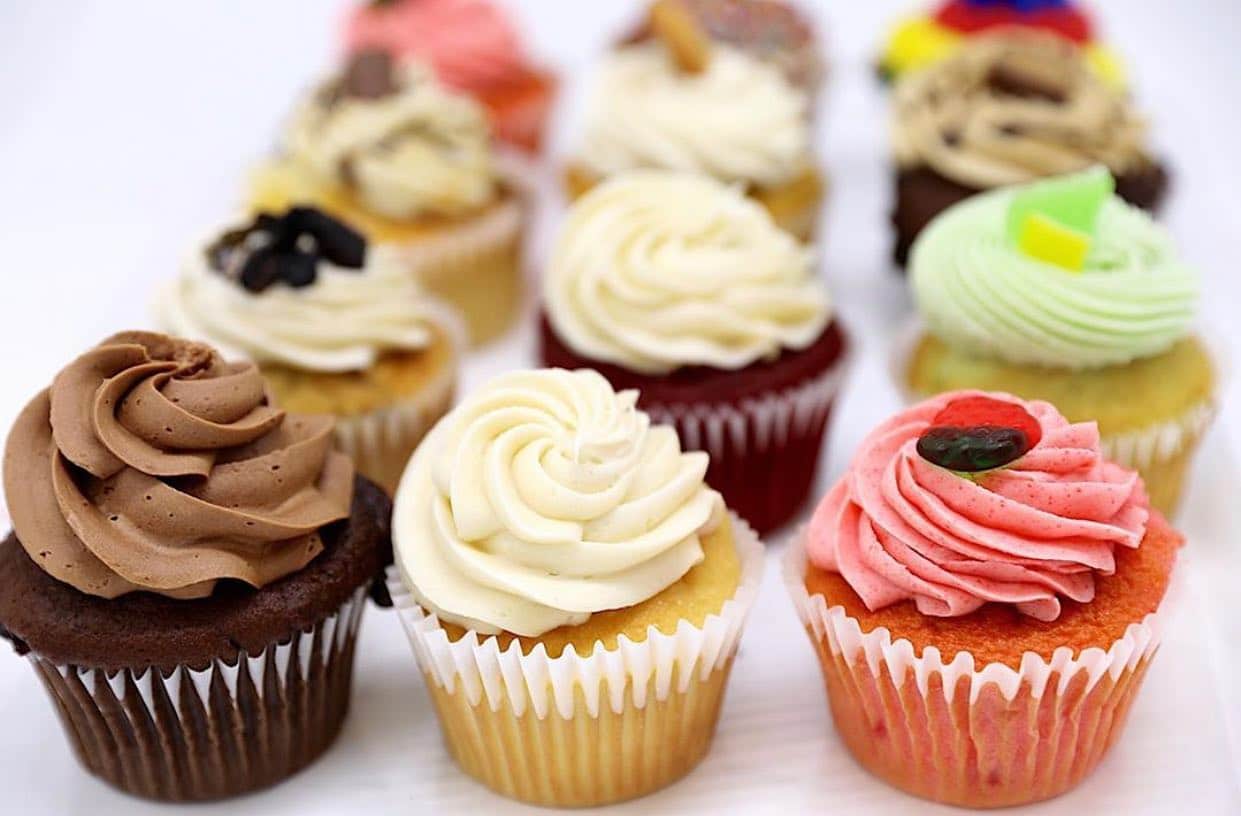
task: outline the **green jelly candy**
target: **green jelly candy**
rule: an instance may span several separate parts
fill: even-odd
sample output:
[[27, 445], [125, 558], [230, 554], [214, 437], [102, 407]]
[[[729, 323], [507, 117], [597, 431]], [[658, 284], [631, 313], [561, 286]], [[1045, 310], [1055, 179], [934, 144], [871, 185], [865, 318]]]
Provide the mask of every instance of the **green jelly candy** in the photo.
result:
[[1019, 246], [1031, 215], [1041, 216], [1088, 237], [1093, 236], [1098, 215], [1104, 203], [1113, 196], [1115, 185], [1114, 179], [1106, 167], [1099, 165], [1082, 172], [1056, 177], [1033, 183], [1017, 190], [1007, 212], [1006, 229], [1010, 242]]

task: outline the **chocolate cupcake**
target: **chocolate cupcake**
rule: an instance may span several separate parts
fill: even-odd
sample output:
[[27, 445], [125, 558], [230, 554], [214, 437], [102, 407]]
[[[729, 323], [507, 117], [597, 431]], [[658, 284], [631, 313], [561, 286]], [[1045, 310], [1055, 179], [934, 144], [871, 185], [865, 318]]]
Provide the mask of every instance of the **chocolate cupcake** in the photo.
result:
[[832, 405], [842, 379], [847, 345], [824, 284], [815, 276], [812, 252], [776, 226], [764, 209], [735, 188], [698, 175], [651, 170], [630, 172], [604, 183], [575, 204], [561, 232], [545, 281], [542, 359], [547, 366], [598, 369], [617, 389], [638, 389], [642, 407], [658, 421], [675, 426], [686, 448], [710, 452], [709, 483], [760, 533], [787, 522], [804, 501], [812, 483]]
[[914, 239], [932, 218], [953, 204], [981, 191], [1081, 170], [1096, 164], [1105, 164], [1117, 179], [1117, 193], [1134, 205], [1153, 212], [1160, 205], [1168, 183], [1167, 171], [1148, 151], [1145, 123], [1124, 92], [1100, 79], [1077, 46], [1059, 36], [1032, 30], [1011, 30], [972, 39], [949, 58], [903, 79], [896, 87], [893, 135], [896, 168], [894, 209], [891, 217], [895, 233], [894, 260], [903, 266]]
[[225, 363], [211, 347], [149, 333], [128, 332], [109, 338], [65, 367], [21, 412], [8, 438], [4, 463], [6, 495], [15, 530], [0, 546], [0, 631], [30, 660], [47, 689], [77, 756], [89, 771], [128, 793], [161, 800], [215, 800], [276, 783], [315, 759], [335, 738], [348, 708], [354, 646], [367, 591], [390, 556], [389, 502], [381, 491], [356, 475], [348, 458], [332, 449], [332, 421], [329, 417], [287, 414], [273, 405], [258, 370], [250, 363]]

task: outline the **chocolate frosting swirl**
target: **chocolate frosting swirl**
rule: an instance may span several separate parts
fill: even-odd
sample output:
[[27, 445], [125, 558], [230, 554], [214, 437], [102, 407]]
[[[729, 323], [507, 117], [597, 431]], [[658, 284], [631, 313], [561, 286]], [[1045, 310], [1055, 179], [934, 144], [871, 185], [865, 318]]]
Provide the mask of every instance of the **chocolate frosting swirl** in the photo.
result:
[[182, 599], [209, 596], [219, 579], [235, 579], [260, 587], [300, 569], [323, 550], [318, 528], [349, 515], [354, 473], [348, 458], [332, 449], [332, 418], [286, 414], [275, 407], [255, 364], [225, 362], [211, 347], [152, 333], [130, 332], [113, 336], [67, 365], [23, 410], [10, 433], [4, 459], [5, 488], [15, 531], [32, 560], [51, 575], [85, 593], [110, 599], [139, 589]]

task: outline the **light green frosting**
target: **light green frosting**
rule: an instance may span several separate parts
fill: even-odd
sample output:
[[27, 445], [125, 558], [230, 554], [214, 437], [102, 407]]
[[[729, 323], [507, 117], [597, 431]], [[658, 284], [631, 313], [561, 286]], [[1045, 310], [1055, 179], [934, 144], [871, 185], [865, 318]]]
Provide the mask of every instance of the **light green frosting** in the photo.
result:
[[1007, 238], [1006, 216], [1016, 188], [1006, 188], [975, 196], [943, 212], [922, 232], [911, 251], [910, 276], [917, 305], [930, 330], [948, 344], [972, 355], [994, 357], [1013, 363], [1075, 369], [1121, 364], [1162, 353], [1188, 333], [1199, 297], [1199, 276], [1180, 261], [1169, 235], [1146, 214], [1115, 197], [1105, 203], [1098, 217], [1094, 242], [1082, 271], [1076, 272], [1026, 256]]

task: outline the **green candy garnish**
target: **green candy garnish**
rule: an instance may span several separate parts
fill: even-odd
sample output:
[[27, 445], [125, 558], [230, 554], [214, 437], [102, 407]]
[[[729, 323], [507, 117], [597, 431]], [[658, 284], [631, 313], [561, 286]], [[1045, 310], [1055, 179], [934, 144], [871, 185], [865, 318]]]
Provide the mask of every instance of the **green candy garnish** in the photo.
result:
[[1023, 254], [1074, 271], [1082, 271], [1092, 243], [1098, 216], [1104, 203], [1114, 195], [1115, 181], [1106, 167], [1097, 166], [1085, 171], [1034, 183], [1016, 192], [1009, 206], [1006, 219], [1006, 230], [1009, 239]]

